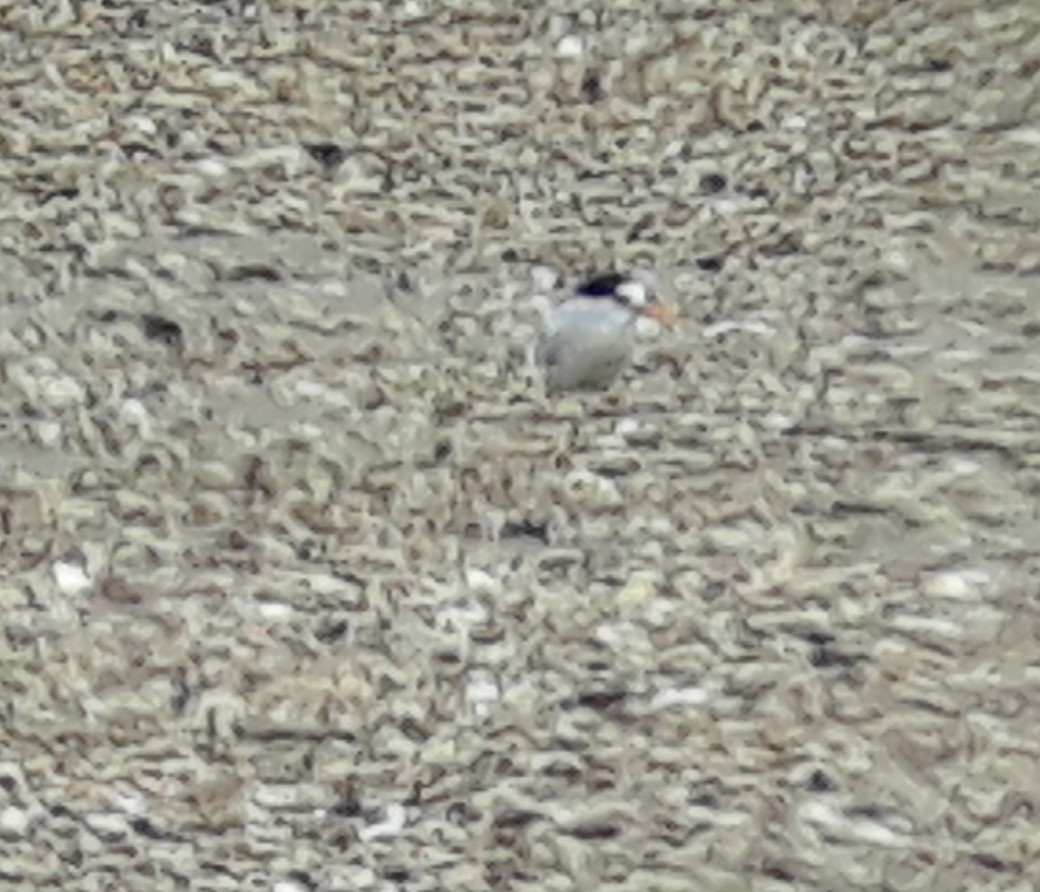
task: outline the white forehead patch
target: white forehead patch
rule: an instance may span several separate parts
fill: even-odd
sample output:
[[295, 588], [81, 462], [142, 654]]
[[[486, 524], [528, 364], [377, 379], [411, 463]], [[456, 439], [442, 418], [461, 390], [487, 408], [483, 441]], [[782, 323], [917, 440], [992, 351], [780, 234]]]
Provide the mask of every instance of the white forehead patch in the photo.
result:
[[616, 290], [617, 295], [627, 301], [631, 307], [641, 308], [646, 305], [648, 298], [648, 289], [644, 284], [638, 281], [626, 281], [619, 285]]

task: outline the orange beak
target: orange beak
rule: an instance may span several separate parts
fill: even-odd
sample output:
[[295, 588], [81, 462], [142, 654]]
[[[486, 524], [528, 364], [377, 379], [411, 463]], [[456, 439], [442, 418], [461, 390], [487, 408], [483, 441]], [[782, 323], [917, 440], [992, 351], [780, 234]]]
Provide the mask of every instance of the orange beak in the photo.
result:
[[673, 327], [678, 323], [679, 317], [675, 311], [661, 304], [651, 303], [643, 307], [641, 311], [643, 315], [648, 317], [668, 327]]

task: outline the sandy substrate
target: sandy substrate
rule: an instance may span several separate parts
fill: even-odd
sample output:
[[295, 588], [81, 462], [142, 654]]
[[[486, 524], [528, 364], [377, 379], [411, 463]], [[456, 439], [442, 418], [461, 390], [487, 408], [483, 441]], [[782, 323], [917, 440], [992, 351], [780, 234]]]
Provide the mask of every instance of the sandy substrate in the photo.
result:
[[[1040, 3], [1020, 2], [585, 2], [0, 3], [0, 885], [9, 890], [703, 890], [707, 892], [1029, 890], [1040, 874], [1038, 641], [1040, 333]], [[643, 343], [624, 384], [605, 397], [547, 400], [526, 364], [539, 267], [570, 277], [611, 266], [653, 269], [683, 325]]]

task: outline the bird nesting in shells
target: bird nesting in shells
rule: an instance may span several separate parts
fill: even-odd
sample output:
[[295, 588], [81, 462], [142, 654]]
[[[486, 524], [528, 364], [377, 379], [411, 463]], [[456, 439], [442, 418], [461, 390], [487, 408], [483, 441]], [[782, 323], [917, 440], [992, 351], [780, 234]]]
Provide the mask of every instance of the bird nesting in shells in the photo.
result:
[[578, 287], [568, 299], [544, 312], [544, 332], [534, 355], [543, 372], [549, 392], [576, 391], [602, 391], [608, 389], [628, 366], [634, 349], [637, 321], [641, 318], [650, 318], [670, 327], [676, 324], [677, 316], [673, 311], [659, 302], [648, 285], [638, 279], [615, 273], [606, 273], [591, 278]]

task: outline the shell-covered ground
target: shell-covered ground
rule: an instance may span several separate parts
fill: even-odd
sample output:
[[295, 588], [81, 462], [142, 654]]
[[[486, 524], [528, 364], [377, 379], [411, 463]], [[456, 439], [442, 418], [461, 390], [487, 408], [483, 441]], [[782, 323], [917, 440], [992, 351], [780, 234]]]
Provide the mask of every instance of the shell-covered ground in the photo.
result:
[[[703, 890], [707, 892], [1030, 890], [1038, 875], [1040, 787], [1038, 617], [1040, 413], [1040, 5], [1028, 0], [616, 2], [82, 2], [0, 3], [0, 881], [10, 890]], [[604, 396], [548, 399], [529, 365], [534, 295], [555, 274], [566, 280], [606, 267], [650, 269], [683, 324], [644, 339], [624, 382]]]

